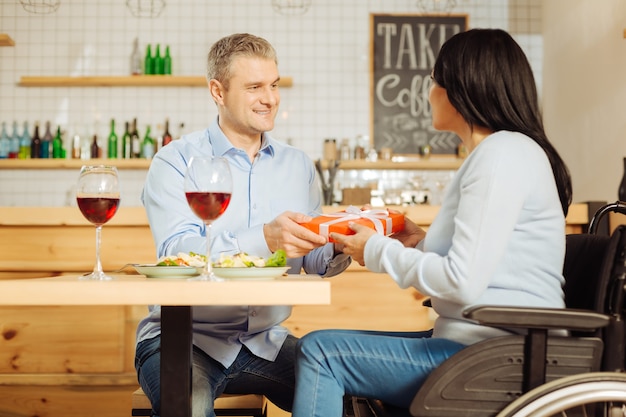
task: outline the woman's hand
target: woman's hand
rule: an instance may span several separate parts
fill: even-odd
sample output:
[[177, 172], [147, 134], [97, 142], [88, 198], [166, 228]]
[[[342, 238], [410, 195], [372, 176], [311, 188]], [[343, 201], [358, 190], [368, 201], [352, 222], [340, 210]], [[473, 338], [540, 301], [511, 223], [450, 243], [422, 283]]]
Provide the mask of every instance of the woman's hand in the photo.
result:
[[353, 260], [357, 261], [360, 265], [365, 266], [364, 259], [364, 248], [367, 241], [372, 235], [376, 234], [375, 230], [365, 226], [354, 223], [349, 223], [349, 228], [357, 233], [353, 235], [345, 235], [334, 232], [330, 233], [330, 237], [338, 244], [343, 247], [343, 253], [351, 256]]
[[403, 230], [395, 233], [390, 236], [391, 238], [399, 240], [405, 247], [415, 248], [419, 242], [423, 240], [427, 232], [424, 230], [405, 216], [405, 225]]

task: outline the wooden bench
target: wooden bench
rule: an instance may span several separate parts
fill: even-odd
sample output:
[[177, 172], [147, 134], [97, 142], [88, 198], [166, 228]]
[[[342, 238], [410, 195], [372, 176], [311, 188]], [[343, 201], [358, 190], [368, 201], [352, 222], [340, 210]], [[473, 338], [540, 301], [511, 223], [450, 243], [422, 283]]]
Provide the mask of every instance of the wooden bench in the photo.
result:
[[[264, 396], [260, 395], [234, 395], [224, 394], [215, 400], [214, 409], [216, 416], [236, 416], [267, 417], [267, 402]], [[151, 416], [151, 405], [149, 400], [140, 387], [132, 395], [132, 416]]]

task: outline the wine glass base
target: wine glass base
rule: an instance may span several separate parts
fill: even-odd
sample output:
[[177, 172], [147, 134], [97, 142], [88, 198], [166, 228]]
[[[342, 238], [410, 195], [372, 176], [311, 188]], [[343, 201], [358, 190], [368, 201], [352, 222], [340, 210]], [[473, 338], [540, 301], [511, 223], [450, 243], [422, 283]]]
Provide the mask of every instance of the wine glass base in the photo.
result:
[[219, 277], [213, 273], [209, 273], [211, 274], [201, 274], [201, 275], [186, 279], [189, 281], [204, 281], [217, 282], [221, 282], [225, 281], [223, 278]]
[[86, 275], [84, 275], [79, 277], [79, 280], [95, 280], [104, 281], [113, 280], [113, 278], [112, 277], [107, 275], [103, 272], [97, 272], [95, 271], [91, 273]]

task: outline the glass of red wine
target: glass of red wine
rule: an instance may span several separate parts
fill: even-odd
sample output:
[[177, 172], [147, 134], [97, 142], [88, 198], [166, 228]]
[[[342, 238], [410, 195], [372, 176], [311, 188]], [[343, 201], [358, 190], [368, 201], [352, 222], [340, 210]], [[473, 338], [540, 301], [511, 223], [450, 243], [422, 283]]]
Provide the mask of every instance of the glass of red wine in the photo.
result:
[[111, 280], [112, 278], [103, 272], [100, 257], [101, 231], [102, 225], [109, 221], [117, 211], [120, 201], [120, 193], [117, 168], [113, 166], [97, 165], [99, 166], [82, 166], [78, 181], [76, 193], [77, 204], [82, 214], [88, 221], [96, 226], [96, 260], [93, 272], [79, 278], [90, 280]]
[[191, 209], [205, 224], [206, 244], [207, 245], [205, 266], [201, 275], [193, 280], [218, 281], [212, 269], [211, 254], [211, 224], [225, 212], [230, 202], [233, 185], [228, 161], [221, 157], [192, 157], [187, 166], [184, 189], [187, 201]]

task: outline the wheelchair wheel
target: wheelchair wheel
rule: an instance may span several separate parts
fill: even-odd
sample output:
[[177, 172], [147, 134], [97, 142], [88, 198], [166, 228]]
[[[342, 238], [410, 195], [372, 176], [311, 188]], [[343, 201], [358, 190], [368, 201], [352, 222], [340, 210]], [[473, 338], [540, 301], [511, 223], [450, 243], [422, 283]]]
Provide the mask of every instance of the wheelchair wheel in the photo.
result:
[[626, 417], [626, 373], [602, 372], [596, 372], [565, 377], [542, 385], [521, 396], [500, 412], [496, 417], [549, 417], [553, 416], [566, 417]]

